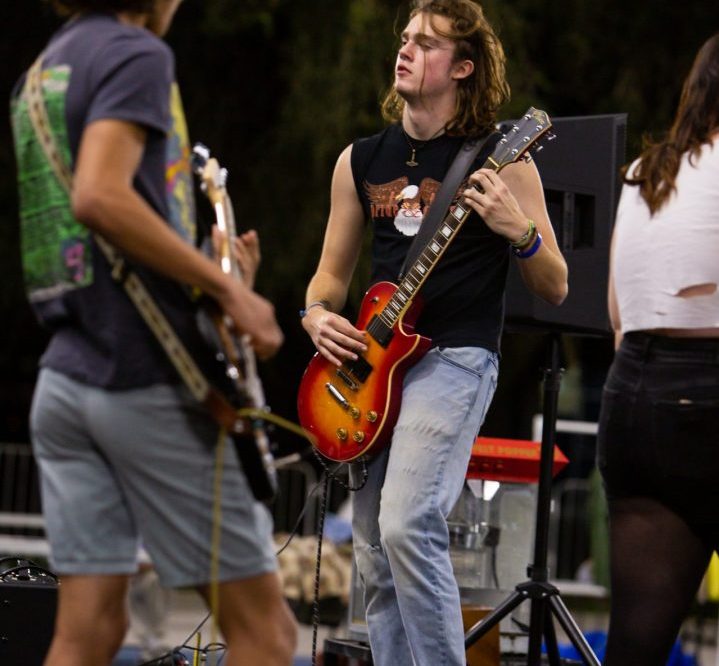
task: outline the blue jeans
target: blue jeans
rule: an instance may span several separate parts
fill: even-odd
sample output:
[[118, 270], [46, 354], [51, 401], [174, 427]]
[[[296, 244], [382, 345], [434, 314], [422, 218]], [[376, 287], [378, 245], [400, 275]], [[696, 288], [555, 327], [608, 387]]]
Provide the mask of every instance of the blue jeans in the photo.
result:
[[[498, 369], [498, 355], [481, 348], [432, 348], [407, 374], [404, 381], [401, 410], [394, 431], [391, 446], [371, 460], [367, 484], [353, 496], [353, 532], [356, 563], [363, 586], [366, 615], [374, 665], [379, 666], [452, 666], [465, 664], [464, 638], [459, 595], [449, 556], [449, 538], [446, 518], [462, 490], [472, 446], [495, 391]], [[352, 481], [358, 481], [358, 469], [352, 469]]]

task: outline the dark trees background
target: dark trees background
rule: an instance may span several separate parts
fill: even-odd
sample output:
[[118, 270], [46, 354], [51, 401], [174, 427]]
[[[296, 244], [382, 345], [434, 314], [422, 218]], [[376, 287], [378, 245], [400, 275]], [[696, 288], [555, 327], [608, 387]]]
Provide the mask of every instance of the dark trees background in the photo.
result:
[[[176, 52], [178, 75], [193, 140], [204, 141], [230, 172], [229, 185], [239, 226], [259, 229], [264, 257], [257, 288], [274, 301], [287, 341], [278, 357], [263, 367], [267, 392], [274, 411], [293, 419], [297, 383], [312, 350], [296, 316], [303, 302], [304, 289], [318, 259], [329, 203], [329, 184], [336, 155], [354, 138], [382, 128], [377, 103], [391, 80], [397, 30], [406, 20], [406, 6], [393, 0], [185, 0], [167, 39]], [[499, 31], [507, 51], [513, 98], [501, 116], [514, 118], [532, 104], [556, 116], [627, 112], [629, 116], [628, 159], [638, 151], [643, 131], [661, 132], [671, 120], [683, 79], [700, 44], [719, 28], [719, 4], [696, 0], [675, 3], [604, 0], [597, 1], [488, 0], [483, 4]], [[6, 110], [0, 128], [0, 313], [0, 441], [27, 441], [27, 409], [44, 340], [24, 300], [21, 281], [14, 165]], [[40, 0], [9, 0], [0, 6], [0, 96], [6, 101], [17, 77], [28, 67], [58, 22]], [[504, 343], [505, 386], [527, 382], [522, 396], [501, 384], [487, 427], [489, 435], [527, 436], [523, 422], [514, 417], [519, 401], [530, 411], [537, 406], [537, 341], [508, 335]], [[565, 382], [563, 409], [576, 415], [592, 414], [611, 350], [608, 339], [566, 341], [568, 367], [585, 372], [581, 382]], [[351, 293], [348, 315], [361, 298], [368, 266], [361, 265]], [[279, 437], [287, 449], [300, 443]], [[208, 219], [210, 210], [201, 205], [201, 214]], [[571, 393], [582, 389], [581, 400]]]

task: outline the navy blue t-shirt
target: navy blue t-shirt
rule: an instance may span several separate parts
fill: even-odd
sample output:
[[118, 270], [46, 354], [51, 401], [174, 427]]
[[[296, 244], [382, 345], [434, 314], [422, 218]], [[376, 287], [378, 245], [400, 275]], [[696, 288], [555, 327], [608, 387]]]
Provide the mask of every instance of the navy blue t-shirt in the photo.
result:
[[[72, 219], [68, 201], [40, 152], [18, 89], [12, 103], [19, 179], [25, 285], [31, 302], [40, 319], [53, 334], [40, 363], [83, 382], [108, 389], [125, 389], [178, 380], [174, 367], [121, 286], [112, 279], [107, 262], [87, 229]], [[168, 46], [149, 31], [121, 23], [111, 14], [89, 14], [68, 22], [50, 39], [43, 61], [43, 92], [53, 133], [65, 158], [73, 165], [85, 127], [92, 122], [105, 119], [123, 120], [142, 126], [147, 132], [145, 149], [133, 184], [139, 195], [189, 243], [195, 241], [195, 216], [189, 146], [180, 97], [174, 79], [174, 59]], [[133, 266], [187, 347], [206, 371], [212, 367], [211, 353], [196, 331], [194, 308], [184, 287], [140, 266]]]

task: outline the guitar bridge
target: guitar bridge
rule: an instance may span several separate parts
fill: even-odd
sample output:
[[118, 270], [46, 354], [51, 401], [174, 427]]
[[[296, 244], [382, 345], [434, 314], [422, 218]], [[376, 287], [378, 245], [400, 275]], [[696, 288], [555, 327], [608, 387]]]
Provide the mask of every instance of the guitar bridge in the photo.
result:
[[353, 391], [357, 391], [359, 388], [358, 384], [352, 379], [350, 375], [341, 368], [336, 371], [337, 376]]

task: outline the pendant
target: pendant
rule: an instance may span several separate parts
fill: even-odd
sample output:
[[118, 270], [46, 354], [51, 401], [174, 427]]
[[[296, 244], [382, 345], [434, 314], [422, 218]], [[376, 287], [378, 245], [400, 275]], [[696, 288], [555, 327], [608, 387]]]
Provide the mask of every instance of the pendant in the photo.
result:
[[418, 162], [415, 161], [415, 156], [416, 152], [414, 148], [412, 148], [412, 153], [410, 159], [405, 162], [406, 165], [412, 167], [418, 166]]

